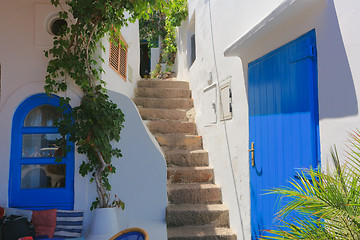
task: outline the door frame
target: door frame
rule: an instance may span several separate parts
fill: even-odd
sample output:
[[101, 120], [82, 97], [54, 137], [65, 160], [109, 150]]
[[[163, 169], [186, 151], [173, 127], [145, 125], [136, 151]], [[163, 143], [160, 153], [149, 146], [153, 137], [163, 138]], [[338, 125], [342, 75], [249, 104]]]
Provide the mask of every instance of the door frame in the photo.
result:
[[[12, 121], [11, 143], [9, 179], [8, 200], [10, 207], [22, 208], [36, 210], [53, 208], [55, 207], [59, 209], [72, 210], [74, 206], [75, 164], [74, 143], [67, 140], [67, 146], [70, 148], [65, 157], [62, 158], [63, 164], [67, 164], [66, 171], [66, 184], [64, 188], [47, 188], [21, 189], [20, 185], [21, 177], [21, 165], [44, 164], [57, 164], [56, 157], [44, 157], [43, 159], [33, 158], [26, 159], [22, 157], [21, 153], [23, 141], [21, 136], [24, 134], [49, 134], [58, 133], [57, 127], [24, 127], [23, 124], [28, 113], [33, 109], [42, 105], [50, 105], [56, 107], [60, 106], [60, 98], [55, 95], [48, 95], [44, 93], [39, 93], [26, 98], [15, 110]], [[30, 199], [18, 199], [23, 193], [33, 197]], [[61, 199], [54, 199], [50, 197], [53, 193], [63, 196]], [[66, 111], [71, 111], [71, 107], [66, 104]], [[41, 204], [32, 196], [36, 196], [40, 200]]]

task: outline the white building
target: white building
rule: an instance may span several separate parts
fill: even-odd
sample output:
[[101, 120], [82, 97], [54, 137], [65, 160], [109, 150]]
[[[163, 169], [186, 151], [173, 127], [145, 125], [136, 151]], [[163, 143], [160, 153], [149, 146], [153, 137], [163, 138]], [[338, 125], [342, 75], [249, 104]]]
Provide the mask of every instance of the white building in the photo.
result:
[[[62, 166], [67, 170], [58, 182], [54, 181], [57, 176], [51, 174], [50, 167], [55, 166], [55, 157], [51, 157], [51, 150], [42, 145], [37, 147], [37, 143], [51, 142], [51, 136], [57, 136], [46, 131], [52, 131], [51, 127], [38, 127], [36, 120], [24, 124], [24, 116], [30, 119], [33, 114], [29, 111], [35, 108], [36, 116], [42, 116], [48, 106], [56, 103], [57, 99], [49, 100], [48, 96], [44, 94], [44, 83], [48, 59], [44, 55], [44, 51], [51, 48], [53, 36], [51, 25], [57, 18], [57, 14], [62, 8], [55, 9], [47, 0], [22, 1], [2, 0], [0, 4], [0, 84], [1, 88], [0, 103], [0, 151], [1, 155], [0, 164], [0, 206], [39, 209], [59, 207], [84, 211], [84, 226], [83, 235], [87, 235], [91, 219], [90, 206], [97, 196], [94, 184], [90, 184], [88, 177], [82, 178], [79, 173], [79, 166], [85, 158], [74, 151], [71, 159]], [[166, 165], [163, 157], [157, 146], [149, 136], [144, 126], [135, 106], [131, 100], [139, 77], [139, 38], [138, 23], [134, 23], [120, 30], [127, 45], [127, 57], [123, 66], [125, 72], [119, 73], [115, 72], [109, 63], [109, 52], [110, 44], [107, 38], [102, 41], [107, 50], [102, 57], [106, 60], [102, 67], [107, 73], [102, 77], [108, 84], [109, 94], [114, 102], [121, 108], [125, 115], [125, 123], [118, 146], [122, 151], [123, 157], [116, 162], [117, 174], [111, 178], [113, 189], [112, 193], [117, 194], [126, 204], [125, 211], [118, 211], [119, 223], [119, 231], [129, 227], [138, 227], [146, 229], [152, 239], [166, 239], [165, 209], [167, 204], [166, 193]], [[47, 169], [47, 180], [51, 179], [51, 186], [41, 183], [25, 185], [26, 174], [30, 168], [36, 168], [40, 171]], [[71, 107], [77, 106], [80, 102], [81, 93], [77, 87], [70, 84], [69, 90], [64, 94], [72, 98]], [[65, 200], [61, 197], [69, 194], [69, 199]], [[26, 132], [23, 127], [27, 128], [31, 132]], [[40, 107], [45, 105], [45, 110]], [[18, 121], [16, 116], [20, 116]]]
[[[189, 0], [189, 17], [179, 29], [177, 65], [178, 80], [189, 80], [195, 105], [198, 133], [203, 136], [205, 149], [209, 152], [210, 163], [215, 169], [216, 182], [222, 187], [223, 200], [230, 212], [230, 224], [239, 239], [250, 239], [258, 235], [258, 230], [266, 227], [272, 220], [274, 199], [261, 196], [261, 190], [283, 184], [301, 168], [322, 166], [325, 170], [330, 161], [330, 147], [336, 144], [340, 153], [344, 146], [348, 132], [359, 127], [359, 101], [356, 94], [360, 92], [360, 38], [358, 30], [360, 2], [355, 0], [197, 0]], [[48, 27], [59, 10], [51, 6], [47, 0], [2, 0], [0, 4], [0, 155], [0, 206], [11, 207], [22, 207], [13, 195], [27, 188], [21, 185], [21, 171], [23, 165], [42, 165], [33, 159], [27, 149], [21, 148], [24, 135], [39, 134], [35, 128], [23, 129], [24, 119], [31, 110], [42, 104], [45, 97], [43, 88], [47, 62], [43, 51], [51, 47], [52, 35]], [[106, 48], [103, 68], [111, 97], [125, 113], [126, 120], [119, 145], [124, 156], [117, 163], [117, 175], [112, 178], [114, 190], [126, 204], [126, 210], [118, 213], [120, 229], [137, 226], [147, 230], [151, 239], [166, 239], [165, 209], [167, 204], [166, 191], [166, 164], [158, 146], [149, 135], [131, 99], [139, 77], [139, 48], [138, 23], [120, 30], [128, 48], [125, 77], [121, 77], [109, 64], [109, 52], [110, 44], [107, 39], [102, 40]], [[73, 200], [66, 208], [85, 211], [83, 236], [88, 232], [91, 219], [90, 205], [96, 196], [95, 185], [79, 175], [79, 167], [84, 157], [74, 151], [73, 162]], [[72, 98], [71, 107], [79, 105], [81, 93], [74, 85], [65, 93]]]
[[[249, 239], [258, 235], [258, 228], [265, 228], [272, 221], [273, 207], [275, 199], [267, 196], [260, 196], [262, 190], [286, 184], [287, 179], [294, 176], [299, 168], [321, 165], [325, 169], [331, 164], [330, 147], [336, 144], [340, 153], [347, 138], [347, 132], [359, 127], [359, 114], [360, 72], [359, 68], [360, 52], [360, 38], [358, 34], [360, 2], [353, 0], [247, 0], [243, 1], [197, 0], [189, 2], [189, 18], [179, 29], [179, 54], [177, 60], [178, 79], [183, 80], [188, 79], [192, 90], [196, 112], [196, 120], [199, 134], [204, 137], [204, 148], [209, 151], [210, 164], [215, 168], [216, 182], [222, 186], [224, 202], [230, 210], [230, 226], [237, 234], [239, 239]], [[251, 149], [255, 149], [254, 161], [251, 158]]]

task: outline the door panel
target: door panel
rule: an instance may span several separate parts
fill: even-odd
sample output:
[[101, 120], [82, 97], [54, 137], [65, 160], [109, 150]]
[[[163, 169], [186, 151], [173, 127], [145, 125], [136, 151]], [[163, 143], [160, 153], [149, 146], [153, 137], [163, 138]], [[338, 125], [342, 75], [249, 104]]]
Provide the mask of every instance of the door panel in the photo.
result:
[[268, 190], [277, 187], [289, 186], [288, 182], [294, 175], [294, 169], [316, 167], [318, 163], [317, 156], [318, 127], [317, 96], [317, 75], [315, 45], [315, 30], [311, 32], [249, 64], [249, 86], [248, 90], [249, 104], [249, 117], [250, 145], [254, 141], [255, 149], [255, 165], [250, 164], [251, 212], [252, 238], [260, 237], [261, 230], [270, 229], [276, 224], [274, 220], [275, 214], [279, 209], [277, 202], [278, 195], [263, 195]]
[[[10, 166], [9, 193], [9, 206], [17, 208], [31, 209], [35, 210], [40, 209], [58, 208], [59, 209], [73, 209], [74, 203], [74, 144], [68, 141], [66, 145], [69, 149], [67, 153], [58, 164], [56, 157], [55, 151], [63, 152], [61, 146], [57, 146], [53, 136], [58, 136], [58, 127], [52, 125], [25, 124], [28, 115], [32, 115], [32, 110], [43, 107], [44, 112], [35, 112], [33, 120], [40, 119], [47, 114], [51, 106], [55, 107], [52, 111], [56, 111], [56, 107], [60, 104], [58, 97], [44, 94], [37, 94], [28, 98], [23, 102], [19, 106], [14, 113], [12, 131]], [[59, 165], [64, 165], [61, 167], [61, 173], [58, 172]], [[47, 118], [43, 121], [49, 123]], [[50, 114], [50, 116], [54, 116], [58, 114]], [[70, 105], [67, 110], [71, 110]], [[24, 139], [27, 140], [25, 144]]]

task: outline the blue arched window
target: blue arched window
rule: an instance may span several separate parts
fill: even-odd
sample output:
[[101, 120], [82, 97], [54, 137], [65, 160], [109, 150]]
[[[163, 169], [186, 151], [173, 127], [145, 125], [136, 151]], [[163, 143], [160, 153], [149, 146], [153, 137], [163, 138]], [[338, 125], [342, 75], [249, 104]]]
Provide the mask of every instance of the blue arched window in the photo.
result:
[[[26, 99], [16, 110], [13, 118], [11, 150], [9, 192], [9, 203], [10, 207], [30, 209], [48, 209], [52, 208], [65, 209], [73, 209], [74, 201], [74, 145], [66, 139], [63, 139], [58, 132], [58, 128], [54, 126], [54, 121], [60, 118], [62, 114], [55, 109], [59, 104], [59, 98], [53, 95], [49, 96], [45, 94], [37, 94]], [[63, 150], [66, 146], [71, 150], [65, 154]], [[56, 157], [62, 156], [61, 162], [56, 162]], [[68, 110], [72, 111], [69, 105]]]

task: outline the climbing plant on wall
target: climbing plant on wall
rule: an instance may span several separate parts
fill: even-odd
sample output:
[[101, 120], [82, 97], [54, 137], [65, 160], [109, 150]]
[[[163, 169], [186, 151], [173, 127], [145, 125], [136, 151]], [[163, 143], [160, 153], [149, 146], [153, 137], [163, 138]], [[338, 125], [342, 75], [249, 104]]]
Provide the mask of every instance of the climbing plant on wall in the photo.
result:
[[[65, 117], [57, 122], [60, 133], [64, 136], [69, 136], [69, 140], [76, 144], [78, 152], [87, 156], [87, 161], [81, 162], [80, 171], [81, 176], [90, 175], [90, 182], [95, 182], [98, 195], [97, 199], [93, 202], [91, 209], [117, 206], [124, 209], [124, 204], [118, 197], [110, 198], [111, 185], [108, 176], [116, 172], [116, 168], [112, 163], [112, 159], [121, 157], [121, 150], [112, 146], [111, 141], [120, 141], [120, 132], [123, 127], [124, 115], [114, 102], [109, 99], [106, 88], [106, 82], [100, 78], [104, 71], [100, 64], [105, 61], [100, 56], [101, 51], [106, 51], [100, 40], [108, 34], [113, 38], [121, 28], [141, 18], [147, 18], [152, 10], [163, 7], [167, 0], [66, 0], [67, 10], [59, 12], [59, 17], [66, 20], [69, 24], [60, 31], [59, 35], [54, 37], [53, 47], [44, 53], [49, 59], [44, 90], [49, 94], [67, 91], [69, 82], [73, 82], [81, 88], [83, 94], [80, 106], [76, 107], [70, 112], [65, 112]], [[68, 97], [62, 97], [60, 101], [63, 107], [71, 101]], [[61, 6], [58, 0], [50, 0], [54, 6]]]
[[164, 38], [166, 34], [166, 31], [164, 27], [165, 25], [165, 20], [166, 16], [162, 13], [158, 11], [155, 11], [150, 14], [148, 18], [146, 18], [140, 19], [139, 23], [139, 27], [140, 35], [141, 40], [146, 40], [148, 43], [149, 48], [158, 47], [158, 43], [159, 37]]
[[174, 63], [177, 50], [176, 39], [176, 27], [180, 26], [182, 21], [185, 20], [188, 14], [187, 4], [187, 0], [170, 0], [159, 4], [157, 10], [150, 12], [150, 15], [144, 18], [140, 19], [140, 36], [143, 40], [147, 40], [150, 45], [150, 47], [154, 47], [158, 41], [159, 37], [162, 39], [162, 45], [160, 46], [161, 52], [156, 74], [160, 72], [161, 68], [160, 69], [159, 63], [166, 62], [168, 66], [172, 66]]

